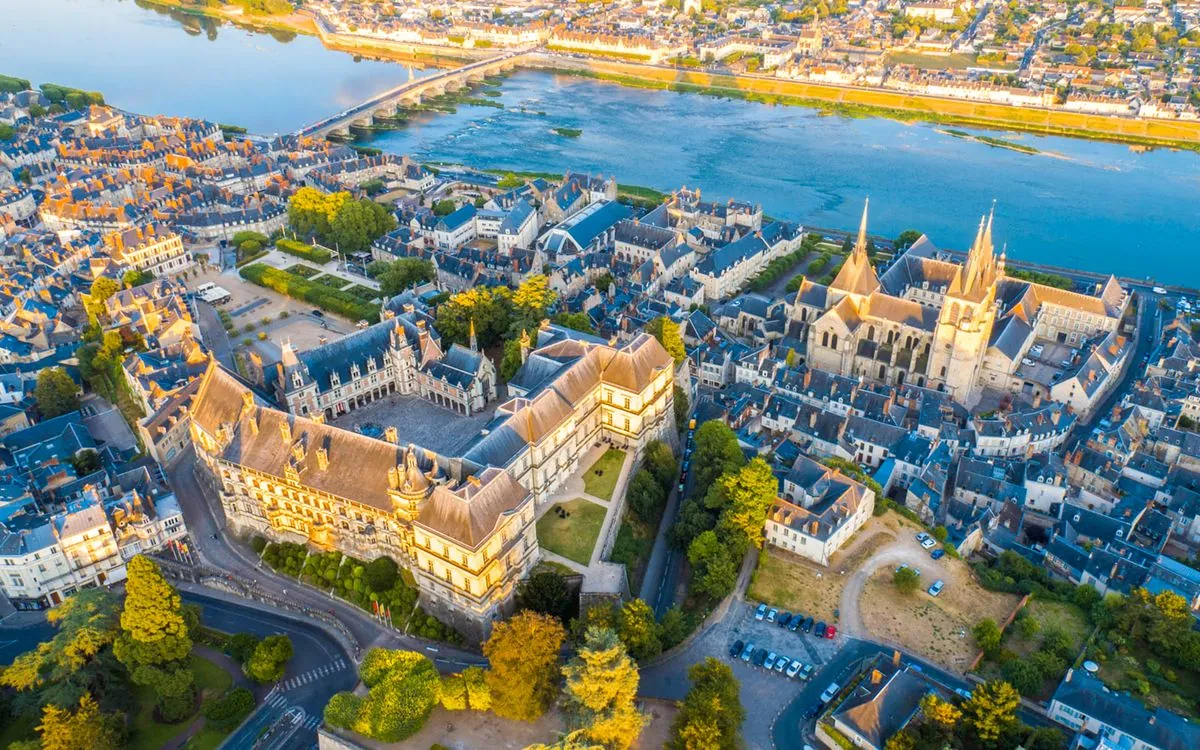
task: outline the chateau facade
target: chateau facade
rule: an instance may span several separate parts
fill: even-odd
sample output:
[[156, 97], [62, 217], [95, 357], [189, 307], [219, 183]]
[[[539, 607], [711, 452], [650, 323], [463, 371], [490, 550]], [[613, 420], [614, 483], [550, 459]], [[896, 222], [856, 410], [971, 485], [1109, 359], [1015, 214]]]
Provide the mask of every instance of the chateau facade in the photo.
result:
[[[790, 306], [789, 319], [806, 341], [810, 366], [891, 384], [910, 384], [942, 390], [967, 407], [977, 405], [985, 389], [1051, 396], [1056, 370], [1068, 370], [1089, 343], [1119, 339], [1118, 329], [1131, 297], [1111, 276], [1094, 297], [1006, 276], [1006, 256], [994, 252], [991, 215], [982, 220], [964, 264], [950, 261], [924, 236], [896, 258], [882, 276], [878, 276], [867, 254], [867, 213], [865, 207], [855, 247], [831, 284], [826, 286], [804, 279]], [[1068, 359], [1041, 367], [1037, 361], [1046, 345], [1061, 345]]]
[[[325, 423], [324, 408], [299, 415], [276, 408], [244, 382], [211, 362], [203, 377], [192, 408], [191, 437], [233, 529], [368, 559], [387, 554], [414, 574], [424, 606], [473, 639], [486, 639], [493, 621], [511, 612], [516, 585], [540, 558], [535, 525], [537, 503], [546, 501], [571, 475], [585, 451], [603, 437], [636, 453], [652, 439], [667, 437], [673, 424], [673, 359], [653, 337], [644, 334], [619, 349], [595, 340], [558, 339], [526, 354], [516, 397], [501, 405], [487, 429], [458, 456], [444, 456], [411, 444], [404, 447], [394, 426], [380, 440]], [[560, 329], [545, 326], [540, 333], [548, 340], [560, 336]]]

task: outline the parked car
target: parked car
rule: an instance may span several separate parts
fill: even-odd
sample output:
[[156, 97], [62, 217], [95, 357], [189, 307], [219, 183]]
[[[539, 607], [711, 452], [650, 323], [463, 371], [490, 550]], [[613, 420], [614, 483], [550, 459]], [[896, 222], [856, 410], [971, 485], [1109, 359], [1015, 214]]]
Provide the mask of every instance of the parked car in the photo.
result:
[[775, 623], [778, 613], [778, 609], [773, 607], [768, 610], [765, 620], [769, 623]]
[[829, 684], [820, 697], [822, 703], [827, 703], [835, 697], [840, 690], [840, 685], [835, 682]]
[[792, 660], [785, 673], [788, 678], [795, 678], [800, 671], [803, 665], [797, 660]]
[[827, 627], [825, 622], [821, 621], [816, 624], [815, 629], [815, 635], [818, 637], [824, 637], [825, 633]]
[[954, 692], [964, 699], [969, 700], [972, 698], [972, 691], [961, 688], [955, 688]]
[[799, 675], [800, 679], [806, 681], [810, 679], [814, 670], [814, 666], [811, 664], [804, 664], [801, 670]]
[[774, 668], [777, 673], [784, 673], [790, 662], [790, 658], [784, 655], [780, 655], [777, 659]]
[[804, 622], [806, 618], [801, 613], [797, 613], [792, 616], [791, 620], [787, 627], [790, 632], [796, 632]]
[[762, 621], [766, 614], [767, 610], [767, 606], [764, 604], [759, 604], [756, 609], [754, 617], [756, 621]]
[[773, 669], [774, 665], [777, 655], [775, 651], [770, 651], [767, 655], [762, 665], [765, 668], [769, 670]]
[[931, 558], [934, 560], [938, 560], [946, 555], [946, 551], [942, 547], [931, 552]]
[[784, 611], [778, 615], [776, 622], [779, 627], [784, 628], [788, 627], [790, 623], [792, 617], [791, 613]]
[[836, 637], [837, 631], [837, 627], [833, 625], [827, 625], [825, 633], [825, 638], [832, 639]]
[[920, 568], [913, 567], [913, 571], [918, 578], [922, 575], [922, 572]]
[[762, 648], [756, 650], [752, 656], [751, 662], [756, 666], [763, 666], [767, 653], [766, 649], [760, 649]]
[[755, 649], [753, 642], [748, 642], [744, 647], [740, 657], [742, 661], [749, 662]]
[[922, 547], [927, 550], [932, 548], [936, 546], [936, 541], [931, 537], [926, 537], [926, 539], [920, 543]]
[[928, 588], [928, 592], [931, 596], [935, 597], [939, 595], [944, 587], [944, 583], [942, 579], [938, 579]]
[[1152, 288], [1153, 293], [1161, 295], [1167, 294], [1167, 290], [1160, 286], [1156, 286]]
[[900, 565], [896, 567], [894, 572], [899, 573], [900, 571], [905, 569], [909, 567], [907, 563], [901, 563]]
[[733, 642], [729, 649], [729, 654], [732, 659], [740, 656], [744, 648], [744, 642], [740, 639]]
[[323, 318], [326, 314], [321, 310], [317, 309], [313, 308], [315, 309], [310, 310], [310, 314], [315, 317], [319, 318]]
[[921, 531], [914, 536], [919, 543], [923, 543], [926, 539], [930, 538], [928, 532]]
[[813, 629], [815, 621], [813, 617], [809, 616], [805, 620], [801, 628], [804, 633], [810, 633]]

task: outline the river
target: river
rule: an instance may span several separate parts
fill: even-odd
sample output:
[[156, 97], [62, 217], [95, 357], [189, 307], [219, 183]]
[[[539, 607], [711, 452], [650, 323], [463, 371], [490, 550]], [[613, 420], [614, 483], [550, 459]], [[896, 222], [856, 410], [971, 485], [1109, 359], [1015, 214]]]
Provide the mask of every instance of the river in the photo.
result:
[[[1030, 155], [952, 136], [942, 126], [822, 115], [814, 110], [641, 89], [537, 71], [520, 71], [505, 80], [499, 99], [505, 109], [461, 105], [455, 114], [420, 114], [405, 129], [377, 135], [369, 144], [390, 152], [481, 167], [560, 172], [569, 169], [617, 176], [621, 182], [667, 190], [683, 185], [700, 186], [707, 197], [744, 199], [761, 203], [768, 214], [822, 227], [855, 227], [864, 197], [871, 196], [871, 231], [889, 236], [914, 227], [948, 248], [968, 246], [980, 215], [996, 203], [996, 240], [1013, 258], [1200, 286], [1200, 265], [1193, 256], [1200, 244], [1200, 154], [1162, 150], [1142, 152], [1118, 144], [961, 128], [1031, 145], [1042, 153]], [[189, 19], [187, 32], [171, 16], [117, 0], [38, 0], [8, 9], [0, 23], [0, 73], [103, 91], [111, 103], [136, 111], [184, 114], [242, 125], [258, 132], [288, 132], [406, 79], [404, 65], [363, 61], [323, 48], [316, 39], [301, 36], [284, 43], [269, 35]], [[557, 127], [578, 128], [583, 134], [573, 139], [552, 132]]]

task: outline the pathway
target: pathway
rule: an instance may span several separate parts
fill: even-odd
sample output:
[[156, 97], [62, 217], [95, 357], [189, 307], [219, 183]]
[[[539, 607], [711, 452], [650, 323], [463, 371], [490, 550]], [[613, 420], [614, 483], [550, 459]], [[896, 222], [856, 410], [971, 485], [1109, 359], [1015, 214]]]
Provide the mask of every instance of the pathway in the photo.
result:
[[[205, 646], [197, 645], [192, 648], [195, 654], [216, 664], [232, 676], [233, 683], [232, 687], [243, 687], [259, 693], [264, 691], [256, 691], [255, 687], [243, 673], [240, 665], [224, 653]], [[202, 714], [198, 714], [185, 731], [179, 733], [163, 744], [162, 750], [175, 750], [183, 747], [196, 735], [204, 729], [207, 720]], [[256, 700], [261, 700], [262, 695], [256, 693]]]
[[929, 580], [948, 577], [939, 561], [933, 561], [929, 555], [911, 535], [906, 533], [906, 527], [901, 527], [900, 537], [877, 550], [853, 572], [842, 591], [839, 606], [840, 623], [843, 631], [849, 636], [879, 640], [869, 633], [862, 621], [859, 605], [863, 590], [875, 571], [882, 566], [906, 563], [926, 571], [932, 571], [933, 575], [923, 577]]

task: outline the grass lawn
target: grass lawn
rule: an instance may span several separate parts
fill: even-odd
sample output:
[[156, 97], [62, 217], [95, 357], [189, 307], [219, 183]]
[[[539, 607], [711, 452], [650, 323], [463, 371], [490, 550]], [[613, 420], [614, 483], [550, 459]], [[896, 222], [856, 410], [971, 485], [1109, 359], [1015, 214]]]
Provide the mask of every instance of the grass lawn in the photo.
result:
[[590, 563], [591, 555], [605, 516], [606, 508], [586, 499], [579, 498], [558, 504], [570, 514], [567, 518], [560, 518], [553, 508], [546, 512], [537, 522], [537, 533], [539, 544], [550, 551], [586, 566]]
[[365, 286], [356, 284], [344, 290], [369, 302], [381, 297], [380, 292]]
[[1026, 607], [1028, 615], [1038, 621], [1040, 626], [1038, 635], [1024, 642], [1013, 628], [1008, 629], [1004, 645], [1023, 656], [1032, 653], [1040, 644], [1042, 634], [1049, 630], [1058, 630], [1064, 633], [1070, 638], [1074, 650], [1078, 652], [1091, 629], [1083, 611], [1075, 605], [1067, 602], [1044, 602], [1033, 598]]
[[206, 725], [182, 747], [186, 750], [215, 750], [224, 740], [231, 733], [232, 729], [220, 729]]
[[[199, 712], [193, 714], [176, 724], [161, 724], [154, 719], [154, 708], [156, 700], [153, 690], [147, 687], [138, 687], [136, 691], [139, 707], [131, 722], [130, 748], [154, 750], [163, 746], [172, 738], [187, 728]], [[199, 705], [207, 698], [220, 695], [226, 691], [232, 683], [232, 677], [223, 669], [207, 659], [194, 655], [191, 658], [192, 670], [195, 676], [195, 684], [201, 695]]]
[[900, 52], [889, 52], [887, 56], [889, 64], [906, 64], [915, 66], [922, 69], [937, 70], [964, 69], [976, 65], [977, 55], [973, 54], [961, 53], [946, 55], [930, 55], [918, 53]]
[[627, 511], [622, 521], [609, 560], [613, 562], [625, 564], [630, 588], [634, 592], [639, 590], [652, 549], [657, 525], [651, 526], [643, 522]]
[[547, 560], [541, 560], [531, 573], [531, 575], [547, 571], [557, 573], [561, 575], [576, 575], [576, 571], [569, 567], [555, 561]]
[[606, 501], [610, 501], [625, 457], [625, 452], [617, 449], [610, 449], [586, 471], [584, 477], [585, 491], [589, 494]]
[[334, 289], [341, 289], [352, 282], [340, 277], [326, 274], [309, 279], [312, 283]]

